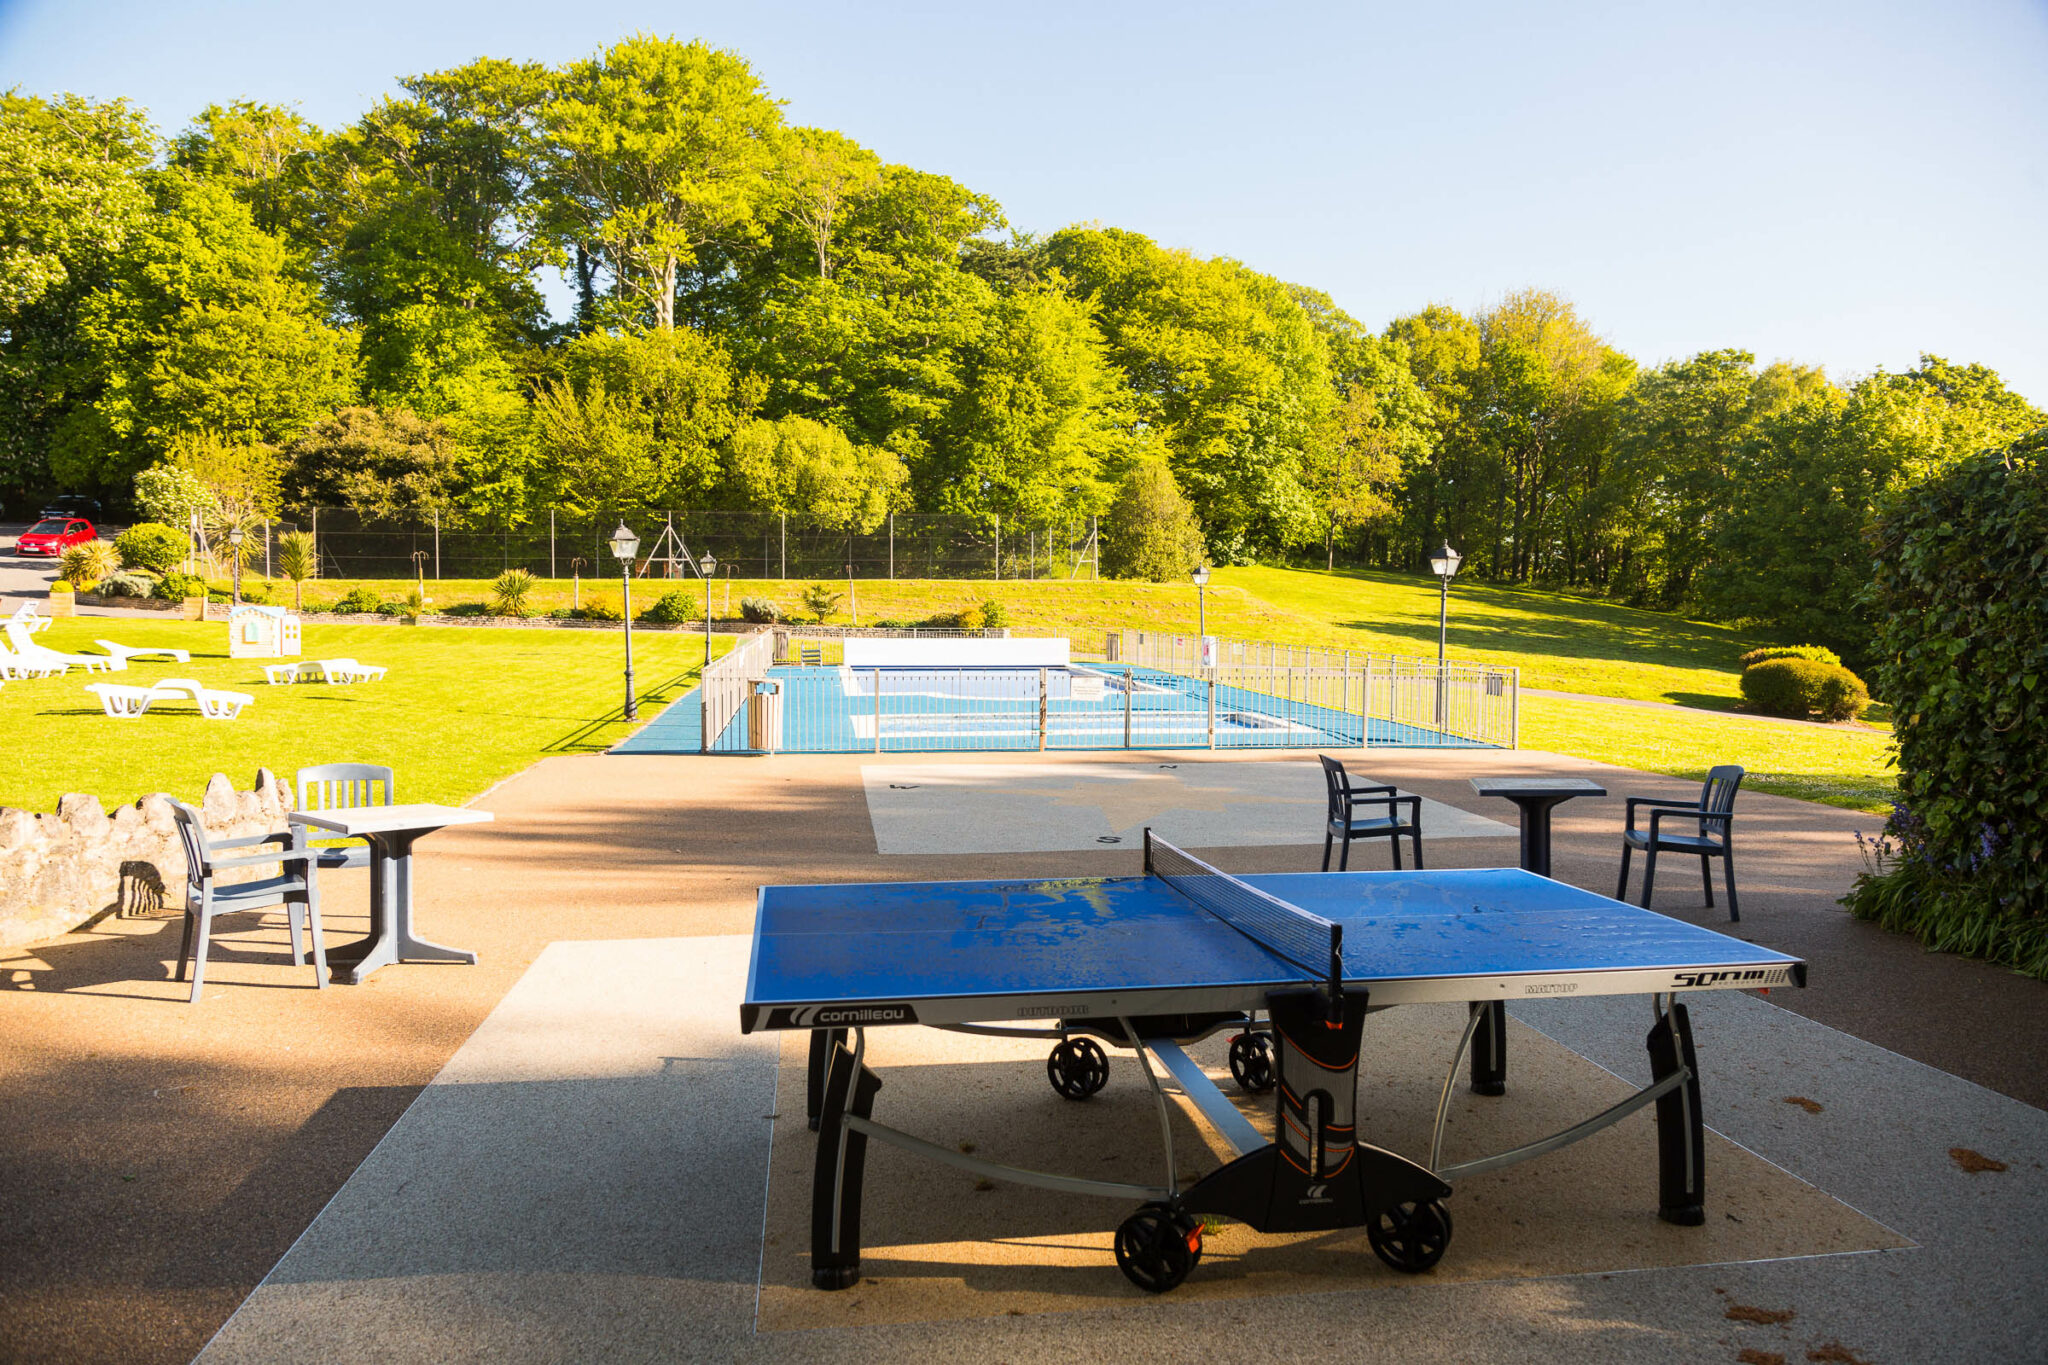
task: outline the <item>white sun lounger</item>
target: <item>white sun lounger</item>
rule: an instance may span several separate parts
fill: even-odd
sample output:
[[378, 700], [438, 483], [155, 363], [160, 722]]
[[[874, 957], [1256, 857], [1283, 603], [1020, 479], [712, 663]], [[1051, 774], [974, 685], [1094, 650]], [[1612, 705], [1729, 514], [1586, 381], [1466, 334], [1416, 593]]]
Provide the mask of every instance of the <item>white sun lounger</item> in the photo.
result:
[[362, 664], [354, 658], [310, 660], [265, 666], [266, 679], [273, 685], [313, 681], [342, 685], [365, 681], [381, 680], [387, 673], [387, 667]]
[[9, 619], [23, 624], [31, 633], [47, 629], [51, 625], [53, 618], [38, 613], [33, 602], [22, 602]]
[[123, 671], [128, 666], [125, 659], [111, 656], [63, 654], [31, 641], [29, 628], [16, 619], [11, 618], [0, 624], [15, 654], [25, 661], [79, 666], [89, 671]]
[[61, 675], [67, 671], [68, 664], [26, 659], [0, 648], [0, 680], [15, 679], [42, 678]]
[[114, 718], [137, 718], [145, 714], [154, 703], [176, 698], [188, 698], [196, 704], [201, 715], [207, 719], [232, 720], [255, 699], [248, 693], [206, 688], [194, 679], [163, 679], [147, 687], [100, 683], [87, 685], [86, 690], [98, 696], [105, 714]]
[[190, 662], [189, 651], [164, 647], [132, 647], [97, 638], [94, 643], [104, 649], [109, 656], [125, 661], [142, 657], [160, 657], [180, 663]]

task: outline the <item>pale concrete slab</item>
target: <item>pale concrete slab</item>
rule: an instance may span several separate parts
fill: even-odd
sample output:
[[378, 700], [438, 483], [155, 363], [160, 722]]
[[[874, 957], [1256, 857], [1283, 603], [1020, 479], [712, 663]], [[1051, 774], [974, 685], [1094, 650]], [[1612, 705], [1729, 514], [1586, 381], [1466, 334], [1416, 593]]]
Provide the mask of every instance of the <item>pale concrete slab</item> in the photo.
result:
[[[1151, 758], [1135, 762], [884, 764], [863, 764], [862, 777], [878, 853], [890, 854], [1049, 852], [1139, 846], [1146, 826], [1171, 843], [1192, 848], [1321, 843], [1327, 803], [1320, 768], [1296, 762], [1180, 762]], [[1424, 839], [1517, 837], [1516, 827], [1425, 797], [1420, 810]], [[1353, 846], [1353, 867], [1380, 867], [1388, 861], [1380, 840]], [[1354, 765], [1351, 777], [1356, 786], [1378, 781]]]
[[530, 1361], [674, 1359], [733, 1342], [751, 1330], [777, 1058], [773, 1041], [739, 1036], [737, 1007], [746, 975], [747, 939], [723, 937], [552, 943], [202, 1353], [203, 1362], [371, 1359]]

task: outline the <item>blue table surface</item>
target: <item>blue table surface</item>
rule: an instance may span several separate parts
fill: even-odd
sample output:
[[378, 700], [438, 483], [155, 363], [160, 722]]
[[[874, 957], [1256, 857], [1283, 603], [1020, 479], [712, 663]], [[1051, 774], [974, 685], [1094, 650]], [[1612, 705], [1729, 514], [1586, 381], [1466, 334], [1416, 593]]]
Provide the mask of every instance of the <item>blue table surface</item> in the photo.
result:
[[[1123, 991], [1182, 986], [1280, 985], [1301, 980], [1303, 974], [1151, 877], [1132, 878], [767, 886], [760, 893], [747, 1003], [936, 999], [1043, 992]], [[1347, 983], [1522, 973], [1792, 963], [1786, 955], [1518, 869], [1462, 869], [1435, 871], [1263, 874], [1242, 879], [1275, 897], [1342, 924]]]

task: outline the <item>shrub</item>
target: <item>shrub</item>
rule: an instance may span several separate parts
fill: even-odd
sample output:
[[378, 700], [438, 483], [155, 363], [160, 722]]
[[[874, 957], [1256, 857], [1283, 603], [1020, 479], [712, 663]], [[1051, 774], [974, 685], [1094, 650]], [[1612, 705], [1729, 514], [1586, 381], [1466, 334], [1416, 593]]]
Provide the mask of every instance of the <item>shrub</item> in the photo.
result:
[[357, 585], [332, 606], [332, 611], [343, 614], [369, 614], [378, 612], [383, 599], [375, 590], [366, 585]]
[[1971, 953], [2048, 980], [2048, 743], [2048, 552], [2048, 431], [2038, 431], [2007, 448], [1972, 456], [1904, 493], [1878, 516], [1871, 537], [1876, 554], [1869, 601], [1878, 624], [1878, 682], [1896, 717], [1901, 800], [1885, 828], [1897, 859], [1860, 877], [1845, 902], [1855, 915], [1914, 934], [1933, 949]]
[[980, 606], [970, 604], [952, 615], [949, 619], [951, 625], [956, 628], [968, 631], [979, 631], [984, 629], [985, 623], [984, 609]]
[[805, 608], [813, 613], [818, 623], [823, 624], [845, 595], [825, 584], [815, 583], [803, 588], [801, 595], [801, 600]]
[[1168, 581], [1182, 580], [1203, 558], [1204, 550], [1200, 527], [1192, 508], [1165, 463], [1149, 459], [1134, 466], [1122, 482], [1110, 510], [1102, 520], [1101, 567], [1106, 577]]
[[1861, 679], [1845, 668], [1802, 657], [1768, 659], [1746, 669], [1740, 680], [1742, 695], [1754, 708], [1767, 714], [1804, 720], [1817, 711], [1824, 720], [1851, 719], [1869, 702], [1868, 692]]
[[205, 595], [205, 581], [198, 576], [175, 572], [164, 574], [154, 585], [153, 595], [163, 601], [181, 601], [188, 597]]
[[187, 535], [168, 525], [144, 521], [131, 527], [115, 539], [114, 547], [124, 568], [162, 575], [178, 570], [184, 562], [189, 548]]
[[638, 620], [656, 624], [678, 624], [698, 618], [692, 595], [685, 590], [677, 589], [664, 594], [640, 614]]
[[587, 600], [576, 614], [582, 619], [594, 621], [612, 622], [623, 620], [623, 613], [620, 607], [604, 599], [594, 596]]
[[453, 617], [477, 617], [487, 614], [487, 607], [481, 602], [465, 602], [452, 604], [446, 607], [441, 614]]
[[741, 601], [741, 612], [743, 620], [758, 624], [772, 624], [780, 620], [782, 612], [780, 606], [771, 599], [752, 597], [743, 597]]
[[491, 608], [494, 614], [523, 617], [530, 614], [528, 600], [534, 589], [536, 581], [532, 573], [523, 569], [507, 569], [493, 580], [491, 587], [493, 597]]
[[277, 572], [293, 583], [295, 610], [303, 610], [303, 582], [317, 573], [318, 555], [316, 542], [310, 533], [302, 531], [290, 531], [279, 536], [275, 542], [273, 564]]
[[1800, 658], [1840, 666], [1842, 660], [1835, 652], [1823, 646], [1801, 645], [1797, 646], [1769, 646], [1748, 651], [1740, 656], [1739, 661], [1744, 670], [1758, 663], [1783, 658]]
[[981, 611], [984, 629], [995, 630], [1005, 628], [1009, 623], [1007, 608], [999, 601], [991, 597], [982, 604]]
[[119, 569], [119, 558], [113, 545], [103, 540], [95, 540], [68, 548], [60, 558], [58, 577], [76, 590], [83, 590], [88, 584], [96, 584]]
[[104, 595], [117, 597], [152, 598], [158, 579], [146, 573], [128, 572], [118, 572], [108, 576], [99, 584], [99, 591]]

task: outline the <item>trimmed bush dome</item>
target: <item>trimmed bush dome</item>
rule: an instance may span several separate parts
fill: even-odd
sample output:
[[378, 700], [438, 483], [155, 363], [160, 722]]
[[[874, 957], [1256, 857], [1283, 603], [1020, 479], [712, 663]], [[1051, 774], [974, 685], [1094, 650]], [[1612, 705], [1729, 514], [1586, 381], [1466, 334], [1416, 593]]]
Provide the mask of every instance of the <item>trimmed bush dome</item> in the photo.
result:
[[1823, 646], [1800, 645], [1796, 646], [1769, 646], [1748, 651], [1739, 656], [1739, 663], [1746, 669], [1759, 663], [1775, 659], [1792, 658], [1806, 659], [1832, 665], [1841, 665], [1841, 659], [1835, 652]]
[[1746, 669], [1739, 682], [1743, 696], [1754, 708], [1766, 714], [1801, 719], [1817, 714], [1826, 721], [1847, 720], [1859, 715], [1870, 699], [1863, 681], [1845, 667], [1802, 657], [1769, 658]]
[[1982, 956], [2048, 980], [2048, 473], [2048, 428], [2005, 449], [1971, 457], [1907, 493], [1880, 517], [1873, 532], [1877, 553], [1872, 592], [1880, 623], [1878, 680], [1897, 717], [1900, 799], [1846, 903], [1855, 915], [1912, 933], [1933, 948]]

